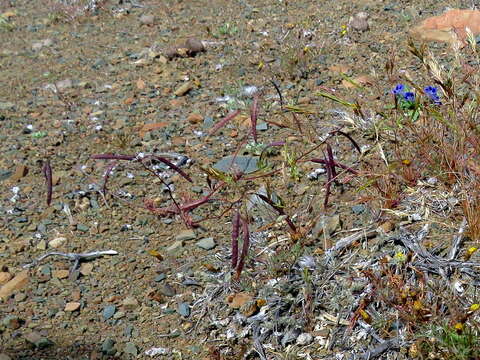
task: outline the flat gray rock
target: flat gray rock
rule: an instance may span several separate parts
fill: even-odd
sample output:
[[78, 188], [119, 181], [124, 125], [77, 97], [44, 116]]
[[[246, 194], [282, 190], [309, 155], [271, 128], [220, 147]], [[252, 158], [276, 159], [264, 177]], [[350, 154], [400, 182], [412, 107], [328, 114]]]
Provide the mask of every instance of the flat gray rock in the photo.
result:
[[116, 311], [116, 306], [112, 305], [109, 305], [105, 307], [102, 312], [102, 317], [103, 315], [104, 320], [108, 320], [108, 319], [112, 318]]
[[213, 168], [222, 172], [226, 173], [231, 174], [235, 171], [240, 171], [244, 173], [244, 174], [248, 174], [254, 172], [258, 170], [258, 160], [256, 157], [244, 156], [228, 156], [223, 158], [214, 165], [213, 164]]
[[200, 240], [195, 244], [199, 247], [206, 250], [210, 250], [214, 248], [217, 245], [212, 237], [208, 237]]
[[175, 236], [175, 240], [178, 241], [185, 241], [192, 240], [196, 238], [196, 232], [190, 229], [188, 229], [182, 231]]

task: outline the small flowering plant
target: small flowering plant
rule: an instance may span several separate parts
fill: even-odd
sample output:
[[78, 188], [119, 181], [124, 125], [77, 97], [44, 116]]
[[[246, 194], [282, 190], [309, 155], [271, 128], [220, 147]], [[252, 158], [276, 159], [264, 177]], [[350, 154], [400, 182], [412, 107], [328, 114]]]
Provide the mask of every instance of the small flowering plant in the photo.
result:
[[[396, 104], [399, 108], [406, 112], [413, 121], [417, 120], [420, 114], [421, 106], [420, 102], [417, 99], [415, 92], [412, 91], [403, 84], [397, 84], [391, 91], [395, 98]], [[427, 86], [422, 90], [431, 103], [435, 105], [441, 105], [440, 96], [439, 96], [437, 88], [433, 86]]]
[[416, 96], [414, 92], [409, 89], [403, 84], [398, 84], [393, 88], [392, 93], [395, 98], [396, 103], [398, 107], [406, 112], [408, 116], [413, 120], [411, 121], [416, 121], [420, 114], [420, 104], [416, 100]]

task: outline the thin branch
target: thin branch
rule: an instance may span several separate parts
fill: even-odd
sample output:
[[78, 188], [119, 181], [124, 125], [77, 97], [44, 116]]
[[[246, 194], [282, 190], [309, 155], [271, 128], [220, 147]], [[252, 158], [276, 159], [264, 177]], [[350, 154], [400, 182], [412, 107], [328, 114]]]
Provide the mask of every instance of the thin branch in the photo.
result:
[[463, 234], [465, 230], [467, 223], [467, 221], [465, 217], [464, 217], [461, 224], [457, 234], [454, 239], [453, 243], [448, 255], [447, 260], [454, 260], [456, 257], [460, 249], [460, 247], [463, 241]]
[[74, 262], [74, 266], [72, 268], [71, 272], [76, 269], [80, 261], [85, 260], [89, 260], [106, 255], [118, 255], [118, 252], [113, 250], [108, 250], [104, 251], [96, 251], [85, 253], [73, 253], [51, 252], [43, 255], [36, 259], [32, 262], [28, 264], [23, 265], [23, 268], [30, 268], [36, 266], [40, 262], [46, 258], [52, 256], [60, 256], [65, 257]]
[[257, 129], [256, 131], [258, 112], [258, 95], [255, 95], [253, 101], [253, 105], [252, 103], [250, 118], [251, 116], [251, 129], [252, 135], [254, 139], [255, 144], [257, 144]]

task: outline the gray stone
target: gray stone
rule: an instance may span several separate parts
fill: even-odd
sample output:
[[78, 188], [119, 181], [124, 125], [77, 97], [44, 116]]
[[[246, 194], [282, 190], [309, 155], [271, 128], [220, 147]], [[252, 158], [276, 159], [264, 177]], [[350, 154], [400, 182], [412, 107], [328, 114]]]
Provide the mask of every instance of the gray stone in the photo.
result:
[[191, 229], [181, 231], [179, 234], [176, 235], [175, 240], [178, 241], [186, 241], [196, 239], [196, 235], [195, 231]]
[[296, 340], [296, 343], [301, 346], [309, 345], [313, 340], [313, 336], [311, 334], [307, 333], [301, 333]]
[[3, 181], [8, 179], [13, 173], [12, 171], [6, 170], [1, 169], [0, 172], [0, 181]]
[[10, 358], [7, 354], [1, 353], [0, 354], [0, 360], [11, 360], [11, 356]]
[[350, 29], [363, 32], [369, 30], [369, 26], [368, 21], [369, 15], [364, 12], [360, 12], [354, 15], [355, 16], [350, 17], [348, 25]]
[[89, 231], [89, 227], [83, 224], [77, 224], [76, 226], [77, 230], [83, 232], [87, 232]]
[[256, 129], [258, 131], [264, 131], [268, 130], [268, 124], [264, 122], [262, 122], [257, 124]]
[[155, 20], [155, 19], [154, 15], [148, 14], [150, 15], [145, 14], [141, 16], [139, 20], [142, 24], [146, 25], [150, 25], [154, 24]]
[[219, 171], [230, 174], [234, 173], [239, 171], [245, 174], [249, 174], [258, 170], [258, 160], [256, 157], [244, 156], [226, 156], [219, 161], [213, 165], [213, 168]]
[[188, 317], [190, 314], [190, 305], [187, 303], [183, 302], [178, 305], [178, 312], [181, 316], [186, 317]]
[[35, 42], [34, 44], [33, 42], [31, 49], [34, 51], [40, 51], [43, 47], [43, 42]]
[[108, 320], [108, 319], [112, 318], [116, 311], [116, 306], [114, 305], [109, 305], [103, 308], [102, 315], [104, 319], [104, 320]]
[[138, 354], [138, 350], [135, 344], [131, 342], [127, 342], [129, 343], [126, 343], [124, 350], [125, 353], [128, 354], [135, 356], [139, 355]]
[[39, 349], [43, 349], [52, 345], [53, 345], [53, 342], [37, 333], [38, 332], [32, 332], [24, 335], [25, 340], [30, 343], [34, 345], [35, 347]]
[[195, 193], [200, 194], [203, 192], [203, 188], [199, 186], [192, 186], [191, 189], [191, 191]]
[[187, 286], [201, 286], [199, 282], [193, 279], [185, 279], [182, 283], [182, 285]]
[[365, 205], [361, 204], [358, 204], [353, 206], [352, 207], [353, 214], [354, 213], [358, 215], [364, 212], [366, 208]]
[[175, 252], [183, 247], [183, 242], [181, 241], [175, 241], [168, 247], [167, 247], [166, 251], [170, 253], [171, 253]]
[[49, 265], [45, 265], [41, 267], [40, 268], [40, 272], [41, 274], [46, 276], [50, 276], [52, 272], [51, 266]]
[[116, 353], [116, 349], [114, 348], [115, 342], [113, 339], [109, 338], [108, 338], [106, 339], [105, 339], [102, 345], [102, 352], [103, 354], [112, 356], [113, 355]]
[[196, 245], [201, 248], [206, 250], [210, 250], [214, 248], [217, 245], [212, 237], [207, 237], [209, 238], [205, 238], [197, 242]]
[[106, 65], [108, 65], [107, 64], [106, 60], [102, 58], [98, 58], [94, 63], [92, 66], [93, 69], [97, 70]]
[[136, 299], [132, 296], [128, 296], [123, 300], [122, 304], [125, 309], [131, 310], [136, 308], [139, 304], [138, 300]]
[[166, 279], [166, 277], [167, 277], [165, 273], [162, 273], [158, 275], [154, 278], [155, 283], [156, 282], [160, 282]]
[[206, 116], [204, 119], [203, 123], [203, 127], [206, 129], [211, 128], [213, 126], [214, 122], [213, 118], [209, 116]]
[[[269, 223], [273, 222], [277, 219], [279, 215], [277, 211], [271, 206], [256, 194], [260, 194], [268, 197], [267, 190], [263, 184], [256, 192], [256, 193], [251, 195], [247, 202], [247, 209], [249, 213], [252, 213], [254, 218], [262, 223]], [[269, 195], [271, 200], [275, 203], [277, 203], [281, 200], [275, 192], [271, 192]]]
[[59, 91], [66, 90], [64, 89], [71, 88], [73, 85], [72, 80], [70, 79], [65, 79], [56, 82], [56, 86]]
[[332, 216], [328, 216], [324, 215], [317, 221], [312, 231], [312, 235], [316, 238], [323, 234], [329, 236], [341, 229], [341, 225], [340, 218], [338, 214]]
[[132, 324], [128, 324], [125, 328], [124, 332], [124, 336], [127, 336], [125, 337], [129, 338], [131, 337], [134, 330], [134, 328]]
[[175, 289], [168, 283], [162, 286], [161, 286], [159, 290], [161, 294], [168, 297], [172, 297], [176, 294]]

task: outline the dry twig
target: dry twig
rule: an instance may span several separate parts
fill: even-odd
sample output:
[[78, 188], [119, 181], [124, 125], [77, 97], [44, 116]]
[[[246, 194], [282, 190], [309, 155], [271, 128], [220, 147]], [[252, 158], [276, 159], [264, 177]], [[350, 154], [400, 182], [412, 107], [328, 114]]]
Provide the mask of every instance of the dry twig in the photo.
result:
[[59, 256], [65, 257], [69, 259], [74, 262], [73, 267], [72, 265], [71, 273], [77, 269], [80, 261], [85, 260], [89, 260], [105, 255], [117, 255], [119, 252], [112, 250], [107, 250], [105, 251], [96, 251], [85, 253], [78, 253], [80, 254], [73, 253], [51, 252], [43, 255], [36, 259], [32, 262], [28, 264], [23, 265], [23, 268], [30, 268], [36, 266], [40, 262], [46, 258], [54, 255]]

